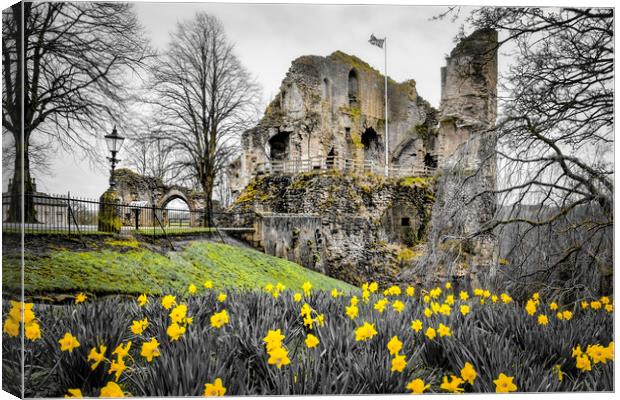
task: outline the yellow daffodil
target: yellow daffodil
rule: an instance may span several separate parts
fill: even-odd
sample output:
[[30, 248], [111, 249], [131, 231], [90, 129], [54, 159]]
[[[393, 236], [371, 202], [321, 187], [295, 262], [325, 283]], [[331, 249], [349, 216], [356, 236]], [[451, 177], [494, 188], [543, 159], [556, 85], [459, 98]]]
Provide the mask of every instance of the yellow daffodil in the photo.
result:
[[405, 304], [402, 302], [398, 300], [397, 300], [392, 303], [392, 307], [395, 311], [399, 313], [403, 311], [405, 307]]
[[501, 299], [504, 304], [508, 304], [514, 300], [508, 294], [504, 293], [503, 292], [500, 296]]
[[425, 385], [424, 381], [423, 380], [418, 378], [409, 382], [406, 387], [408, 389], [414, 394], [420, 394], [422, 393], [430, 387], [430, 385]]
[[473, 367], [473, 365], [468, 362], [466, 362], [464, 366], [461, 370], [461, 378], [465, 381], [469, 383], [471, 385], [473, 385], [475, 380], [477, 376], [477, 374]]
[[554, 311], [558, 309], [558, 307], [557, 303], [553, 302], [549, 305], [550, 310]]
[[497, 379], [493, 380], [496, 386], [496, 393], [506, 393], [513, 392], [517, 390], [517, 386], [513, 382], [514, 377], [509, 377], [501, 372]]
[[91, 366], [92, 370], [96, 369], [99, 364], [103, 361], [105, 360], [105, 353], [107, 349], [108, 348], [104, 345], [100, 345], [99, 347], [99, 351], [98, 352], [96, 347], [95, 347], [91, 349], [87, 358], [87, 361], [94, 361], [94, 362]]
[[441, 323], [440, 323], [438, 328], [437, 331], [439, 333], [440, 337], [449, 336], [451, 336], [451, 331], [449, 327]]
[[556, 374], [557, 374], [558, 380], [560, 382], [562, 382], [564, 373], [565, 372], [561, 371], [561, 366], [560, 364], [556, 364], [553, 369]]
[[446, 289], [451, 289], [452, 287], [451, 283], [450, 282], [446, 282], [444, 286]]
[[354, 319], [358, 316], [359, 310], [357, 306], [353, 305], [349, 306], [348, 306], [344, 309], [346, 310], [346, 314], [349, 318], [353, 320]]
[[63, 397], [68, 398], [83, 398], [83, 396], [81, 391], [78, 387], [77, 389], [68, 389], [67, 391], [68, 393]]
[[170, 337], [171, 341], [175, 341], [177, 340], [185, 333], [186, 329], [185, 327], [180, 325], [176, 323], [171, 323], [168, 327], [166, 331], [168, 336]]
[[77, 338], [72, 335], [71, 333], [67, 332], [62, 339], [59, 340], [60, 345], [61, 347], [61, 351], [69, 351], [70, 353], [76, 348], [80, 346], [80, 344], [77, 339]]
[[213, 282], [210, 280], [208, 280], [204, 282], [203, 286], [205, 289], [209, 289], [213, 288]]
[[218, 300], [220, 302], [224, 302], [227, 298], [227, 294], [222, 292], [218, 295], [217, 301]]
[[269, 354], [268, 364], [273, 365], [275, 364], [279, 370], [282, 366], [290, 364], [290, 360], [288, 356], [288, 351], [282, 347], [278, 347], [271, 350]]
[[222, 380], [220, 378], [216, 378], [214, 382], [205, 384], [204, 396], [207, 397], [220, 397], [225, 395], [227, 389], [223, 386]]
[[467, 315], [470, 311], [470, 307], [467, 305], [465, 304], [460, 306], [460, 311], [462, 315]]
[[307, 281], [303, 283], [302, 288], [303, 291], [305, 296], [308, 297], [309, 297], [311, 293], [312, 285], [310, 282]]
[[267, 336], [264, 337], [263, 340], [266, 345], [266, 346], [268, 352], [278, 347], [281, 347], [282, 343], [282, 342], [285, 338], [285, 336], [281, 334], [280, 328], [276, 330], [269, 330]]
[[572, 311], [566, 310], [562, 312], [563, 318], [564, 320], [568, 320], [567, 321], [572, 319], [573, 313], [571, 312]]
[[84, 302], [87, 300], [87, 296], [84, 293], [80, 292], [75, 297], [75, 304], [79, 304]]
[[141, 307], [148, 303], [148, 299], [146, 294], [141, 294], [137, 299], [138, 305]]
[[604, 305], [606, 305], [610, 303], [610, 301], [609, 297], [605, 296], [604, 296], [599, 299], [599, 301]]
[[397, 336], [393, 336], [389, 342], [388, 341], [387, 347], [389, 351], [390, 355], [397, 355], [400, 351], [401, 350], [403, 345], [401, 341], [399, 340]]
[[597, 310], [601, 308], [602, 306], [600, 302], [598, 301], [593, 301], [590, 303], [590, 307], [595, 310]]
[[434, 340], [434, 339], [436, 336], [436, 332], [434, 328], [430, 327], [426, 330], [425, 334], [430, 340]]
[[188, 289], [188, 293], [193, 295], [194, 294], [197, 292], [197, 287], [193, 284], [189, 284]]
[[162, 306], [167, 310], [171, 308], [172, 308], [172, 306], [176, 304], [176, 300], [175, 296], [169, 295], [167, 295], [163, 297], [161, 301]]
[[113, 354], [118, 355], [119, 358], [123, 358], [127, 356], [131, 347], [132, 341], [128, 341], [124, 346], [122, 343], [118, 345], [112, 353]]
[[141, 356], [145, 357], [148, 362], [152, 362], [153, 358], [160, 356], [159, 343], [156, 338], [152, 338], [149, 342], [143, 342], [141, 350]]
[[415, 331], [415, 332], [419, 332], [422, 328], [422, 323], [419, 319], [415, 319], [417, 320], [412, 321], [411, 325], [411, 329]]
[[171, 319], [172, 323], [182, 323], [186, 317], [187, 313], [187, 306], [184, 304], [179, 304], [179, 305], [173, 308], [169, 315]]
[[296, 302], [300, 302], [302, 299], [302, 295], [299, 293], [295, 293], [293, 297], [294, 301]]
[[591, 371], [591, 364], [590, 360], [587, 355], [583, 354], [584, 355], [577, 356], [576, 359], [576, 368], [583, 372], [590, 371]]
[[464, 391], [465, 390], [459, 386], [465, 382], [460, 378], [454, 375], [451, 375], [450, 380], [451, 381], [449, 381], [447, 376], [444, 376], [440, 388], [448, 392], [453, 393], [459, 393]]
[[467, 292], [463, 291], [462, 290], [459, 294], [460, 299], [463, 301], [464, 301], [468, 300], [469, 296], [469, 294]]
[[414, 296], [415, 292], [415, 288], [411, 286], [408, 286], [406, 289], [406, 295], [410, 297]]
[[370, 339], [375, 336], [377, 332], [375, 329], [374, 324], [371, 324], [367, 322], [363, 322], [365, 323], [361, 326], [355, 329], [356, 342], [357, 341], [362, 341]]
[[41, 332], [40, 327], [36, 320], [31, 322], [25, 325], [25, 334], [26, 338], [32, 341], [35, 341], [41, 339]]
[[109, 372], [107, 373], [111, 374], [114, 373], [115, 375], [115, 381], [118, 382], [122, 373], [124, 372], [127, 367], [125, 364], [124, 360], [120, 356], [116, 358], [118, 359], [111, 362]]
[[229, 322], [229, 318], [228, 314], [226, 310], [222, 310], [221, 312], [213, 314], [210, 318], [210, 322], [212, 327], [216, 328], [220, 328]]
[[388, 299], [387, 298], [383, 298], [383, 299], [377, 301], [374, 305], [374, 309], [378, 311], [381, 313], [383, 312], [385, 308], [388, 303]]
[[391, 372], [402, 372], [405, 368], [407, 364], [406, 357], [403, 355], [397, 355], [392, 359], [391, 368]]
[[110, 381], [101, 390], [100, 397], [109, 398], [125, 397], [125, 396], [121, 388], [117, 383]]
[[378, 286], [377, 282], [371, 282], [369, 286], [368, 285], [368, 290], [372, 293], [376, 292], [378, 290]]
[[319, 343], [319, 341], [317, 337], [311, 334], [308, 334], [305, 340], [305, 343], [308, 348], [312, 348], [316, 347]]
[[8, 335], [12, 337], [16, 337], [19, 336], [20, 332], [20, 323], [17, 321], [10, 317], [5, 320], [3, 328], [3, 332], [8, 334]]
[[537, 319], [539, 325], [547, 325], [549, 321], [547, 316], [543, 314], [539, 314], [538, 319], [538, 321]]
[[132, 321], [132, 325], [130, 329], [133, 333], [137, 335], [141, 335], [148, 326], [148, 322], [147, 317], [143, 319], [138, 321]]
[[454, 295], [447, 295], [445, 299], [445, 304], [450, 306], [454, 305], [455, 300], [454, 299]]
[[529, 315], [533, 315], [535, 314], [537, 309], [536, 304], [533, 300], [531, 300], [531, 299], [527, 301], [525, 309], [528, 314]]

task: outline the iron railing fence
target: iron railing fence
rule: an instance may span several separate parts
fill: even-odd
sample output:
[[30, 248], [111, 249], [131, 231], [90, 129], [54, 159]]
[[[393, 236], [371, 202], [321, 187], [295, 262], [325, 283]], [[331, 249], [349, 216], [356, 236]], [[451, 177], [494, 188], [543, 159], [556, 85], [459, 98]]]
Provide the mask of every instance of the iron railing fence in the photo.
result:
[[[167, 208], [157, 208], [141, 201], [132, 202], [128, 204], [106, 203], [98, 200], [79, 197], [69, 193], [64, 195], [36, 193], [26, 195], [28, 200], [32, 200], [35, 213], [35, 221], [23, 224], [23, 233], [76, 234], [129, 232], [155, 236], [182, 233], [193, 233], [210, 232], [222, 228], [230, 230], [250, 229], [253, 225], [255, 214], [250, 212], [242, 213], [232, 213], [220, 211], [212, 211], [212, 224], [208, 224], [205, 210], [198, 210]], [[11, 194], [3, 194], [2, 207], [2, 231], [20, 233], [20, 223], [7, 220], [11, 204]], [[113, 211], [119, 218], [113, 223], [101, 223], [100, 218], [102, 208]]]

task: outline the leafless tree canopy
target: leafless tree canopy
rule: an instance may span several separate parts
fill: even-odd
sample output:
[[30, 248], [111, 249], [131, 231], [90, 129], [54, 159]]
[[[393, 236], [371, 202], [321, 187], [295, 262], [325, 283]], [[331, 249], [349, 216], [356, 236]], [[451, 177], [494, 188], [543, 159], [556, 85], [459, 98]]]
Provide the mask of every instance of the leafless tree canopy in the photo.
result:
[[153, 133], [155, 137], [165, 138], [174, 153], [173, 166], [178, 173], [191, 175], [201, 185], [206, 197], [208, 223], [211, 219], [212, 203], [211, 199], [216, 177], [221, 173], [237, 149], [238, 135], [256, 121], [260, 93], [258, 87], [233, 52], [233, 46], [228, 42], [221, 24], [216, 18], [204, 13], [199, 13], [192, 19], [178, 24], [176, 31], [172, 34], [168, 50], [152, 68], [153, 78], [151, 96], [157, 128]]
[[500, 115], [496, 129], [498, 136], [497, 154], [499, 214], [491, 228], [500, 229], [502, 252], [510, 262], [505, 275], [508, 280], [522, 284], [536, 283], [562, 292], [575, 289], [609, 291], [612, 271], [613, 189], [613, 11], [609, 9], [482, 8], [473, 12], [468, 21], [475, 27], [487, 27], [499, 30], [505, 37], [499, 45], [512, 44], [516, 49], [516, 56], [506, 76], [501, 77], [503, 97], [499, 99]]
[[[130, 82], [148, 55], [148, 47], [131, 6], [125, 3], [108, 3], [20, 2], [3, 12], [3, 124], [5, 131], [13, 134], [16, 147], [14, 178], [16, 182], [25, 181], [25, 192], [30, 192], [29, 147], [32, 136], [44, 137], [74, 152], [78, 147], [89, 156], [96, 157], [98, 153], [92, 144], [92, 135], [100, 136], [109, 129], [113, 123], [121, 124], [129, 95]], [[33, 220], [34, 209], [26, 205], [26, 220]], [[10, 216], [17, 218], [19, 214], [17, 207], [11, 207]], [[23, 122], [21, 116], [22, 103], [24, 114]]]

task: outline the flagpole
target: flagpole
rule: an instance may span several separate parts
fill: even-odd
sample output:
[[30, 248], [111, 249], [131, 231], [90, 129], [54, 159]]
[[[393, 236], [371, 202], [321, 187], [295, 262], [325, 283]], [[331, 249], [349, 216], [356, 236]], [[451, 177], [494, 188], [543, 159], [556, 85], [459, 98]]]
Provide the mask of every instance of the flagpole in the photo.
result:
[[384, 109], [385, 107], [385, 176], [388, 177], [389, 175], [389, 140], [388, 117], [388, 100], [387, 77], [387, 37], [385, 37], [384, 46], [384, 84], [385, 98], [384, 100], [385, 104]]

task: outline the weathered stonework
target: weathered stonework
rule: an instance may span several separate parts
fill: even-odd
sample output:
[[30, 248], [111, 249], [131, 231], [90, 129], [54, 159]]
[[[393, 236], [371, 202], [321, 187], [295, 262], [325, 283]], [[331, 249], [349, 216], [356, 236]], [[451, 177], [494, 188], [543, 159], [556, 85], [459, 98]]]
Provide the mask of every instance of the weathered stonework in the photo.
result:
[[493, 191], [496, 187], [496, 173], [495, 156], [496, 136], [488, 130], [494, 125], [496, 117], [497, 73], [497, 32], [490, 30], [478, 30], [460, 42], [447, 59], [447, 65], [442, 70], [442, 94], [439, 118], [439, 143], [442, 162], [437, 183], [436, 202], [434, 206], [427, 252], [414, 273], [419, 276], [423, 276], [427, 283], [451, 280], [457, 285], [480, 287], [490, 280], [496, 272], [498, 241], [493, 233], [484, 231], [484, 226], [494, 218], [496, 201]]
[[257, 229], [260, 242], [255, 244], [269, 254], [289, 259], [308, 267], [354, 284], [360, 284], [370, 279], [385, 283], [398, 281], [401, 273], [422, 250], [419, 245], [425, 242], [433, 200], [433, 178], [406, 178], [397, 180], [369, 175], [346, 175], [336, 171], [318, 171], [292, 176], [267, 176], [254, 179], [236, 200], [233, 210], [239, 212], [254, 210], [259, 213]]
[[[383, 75], [356, 57], [337, 51], [327, 57], [303, 56], [294, 61], [281, 85], [279, 93], [268, 106], [264, 116], [256, 127], [245, 132], [242, 137], [243, 155], [237, 160], [229, 176], [234, 193], [238, 194], [256, 172], [259, 165], [281, 160], [313, 159], [313, 163], [319, 163], [331, 155], [361, 162], [371, 162], [379, 168], [384, 165], [385, 134], [384, 81]], [[409, 165], [424, 165], [425, 155], [427, 162], [436, 152], [436, 110], [417, 93], [415, 80], [410, 80], [400, 83], [388, 79], [388, 93], [389, 157], [392, 166]]]

